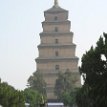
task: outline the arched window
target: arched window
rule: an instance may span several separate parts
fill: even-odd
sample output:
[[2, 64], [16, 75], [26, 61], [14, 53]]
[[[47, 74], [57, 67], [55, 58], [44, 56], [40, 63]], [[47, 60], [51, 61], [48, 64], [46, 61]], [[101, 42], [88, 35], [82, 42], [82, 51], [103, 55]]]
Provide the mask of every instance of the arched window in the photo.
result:
[[58, 32], [58, 27], [55, 27], [55, 32]]
[[58, 44], [59, 42], [59, 40], [57, 39], [55, 39], [55, 43]]
[[57, 50], [55, 53], [55, 56], [59, 56], [59, 54]]
[[54, 18], [55, 21], [59, 19], [58, 18], [56, 15]]
[[59, 70], [59, 65], [56, 65], [55, 68], [55, 70]]

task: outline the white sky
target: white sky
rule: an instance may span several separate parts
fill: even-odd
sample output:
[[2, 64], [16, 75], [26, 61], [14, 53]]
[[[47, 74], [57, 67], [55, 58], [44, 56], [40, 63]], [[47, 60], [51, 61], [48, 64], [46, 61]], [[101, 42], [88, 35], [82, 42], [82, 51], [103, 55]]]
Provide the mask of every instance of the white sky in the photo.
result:
[[[48, 9], [53, 6], [53, 0], [0, 0], [0, 77], [2, 81], [6, 81], [17, 89], [24, 89], [27, 83], [27, 80], [30, 75], [36, 70], [36, 64], [34, 60], [38, 55], [38, 51], [37, 46], [38, 45], [40, 40], [39, 35], [39, 33], [43, 31], [42, 30], [41, 22], [44, 21], [44, 16], [43, 11]], [[74, 43], [77, 44], [76, 53], [76, 54], [80, 59], [83, 54], [87, 50], [92, 46], [90, 45], [95, 45], [96, 42], [100, 36], [103, 32], [107, 32], [107, 0], [59, 0], [59, 5], [63, 8], [67, 10], [69, 10], [69, 19], [71, 22], [71, 29], [74, 33]]]

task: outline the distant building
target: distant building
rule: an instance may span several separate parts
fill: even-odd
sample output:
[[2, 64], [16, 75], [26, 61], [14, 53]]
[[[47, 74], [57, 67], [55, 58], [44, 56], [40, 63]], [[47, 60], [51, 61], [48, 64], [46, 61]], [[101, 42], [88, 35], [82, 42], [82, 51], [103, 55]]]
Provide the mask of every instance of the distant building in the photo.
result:
[[29, 103], [25, 103], [25, 107], [30, 107], [30, 104]]
[[47, 103], [47, 107], [64, 107], [64, 104], [61, 102], [57, 103]]
[[47, 96], [48, 100], [52, 100], [52, 101], [57, 99], [57, 98], [54, 94], [54, 90], [55, 82], [57, 78], [57, 75], [59, 71], [62, 72], [66, 72], [64, 71], [69, 70], [74, 75], [77, 82], [76, 81], [75, 86], [80, 86], [80, 76], [78, 70], [78, 60], [79, 58], [75, 56], [76, 45], [73, 42], [73, 33], [74, 32], [70, 31], [71, 26], [71, 22], [68, 19], [68, 11], [62, 8], [58, 5], [58, 1], [56, 0], [54, 0], [54, 4], [53, 7], [45, 11], [44, 10], [44, 14], [45, 20], [42, 22], [43, 32], [40, 33], [40, 37], [41, 41], [40, 45], [38, 46], [39, 54], [38, 58], [36, 58], [37, 67], [37, 71], [41, 72], [45, 81], [47, 84], [46, 90], [47, 94]]

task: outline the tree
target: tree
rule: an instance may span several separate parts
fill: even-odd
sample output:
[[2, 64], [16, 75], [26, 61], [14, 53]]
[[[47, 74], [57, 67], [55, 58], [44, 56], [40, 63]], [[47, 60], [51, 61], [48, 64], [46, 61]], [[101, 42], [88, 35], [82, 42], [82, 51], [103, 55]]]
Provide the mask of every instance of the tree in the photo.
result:
[[[105, 36], [101, 37], [100, 38], [96, 44], [96, 47], [91, 47], [91, 49], [83, 55], [82, 60], [82, 64], [80, 68], [80, 72], [86, 75], [84, 78], [84, 80], [85, 82], [83, 86], [78, 93], [77, 98], [77, 102], [79, 107], [86, 107], [87, 104], [88, 106], [89, 107], [106, 107], [107, 105], [107, 35], [106, 33], [102, 34]], [[87, 102], [85, 106], [83, 99], [85, 98], [86, 103]], [[105, 58], [106, 59], [102, 59], [102, 54]], [[80, 93], [82, 92], [83, 94]]]
[[[39, 71], [35, 71], [37, 72], [34, 72], [32, 76], [29, 77], [28, 82], [28, 87], [25, 91], [25, 92], [27, 95], [26, 91], [30, 94], [25, 97], [27, 97], [26, 101], [28, 98], [31, 105], [35, 105], [37, 106], [39, 104], [40, 105], [44, 105], [45, 104], [47, 99], [46, 94], [46, 84], [41, 73]], [[31, 106], [33, 107], [35, 106]]]
[[43, 76], [42, 75], [39, 71], [35, 71], [37, 72], [34, 72], [32, 76], [29, 77], [28, 82], [29, 88], [36, 90], [41, 93], [44, 94], [46, 94], [45, 90], [46, 86], [46, 84], [44, 80], [43, 81]]
[[90, 90], [91, 90], [89, 86], [87, 85], [83, 85], [82, 88], [79, 89], [76, 94], [76, 103], [78, 106], [79, 107], [93, 107], [91, 106], [93, 102], [93, 101], [90, 97]]
[[76, 83], [73, 83], [77, 81], [74, 81], [74, 80], [73, 76], [71, 72], [67, 70], [65, 73], [63, 73], [59, 72], [58, 77], [56, 81], [55, 88], [55, 94], [60, 101], [64, 102], [65, 105], [73, 106], [71, 105], [75, 104], [76, 90], [74, 84]]
[[41, 96], [39, 92], [38, 94], [38, 91], [28, 88], [27, 87], [24, 91], [24, 94], [26, 103], [29, 103], [30, 105], [30, 107], [38, 107], [41, 102], [40, 99]]
[[4, 82], [1, 82], [0, 85], [0, 105], [2, 105], [4, 107], [24, 107], [25, 105], [25, 101], [23, 93], [23, 91], [20, 91], [15, 89], [11, 86]]

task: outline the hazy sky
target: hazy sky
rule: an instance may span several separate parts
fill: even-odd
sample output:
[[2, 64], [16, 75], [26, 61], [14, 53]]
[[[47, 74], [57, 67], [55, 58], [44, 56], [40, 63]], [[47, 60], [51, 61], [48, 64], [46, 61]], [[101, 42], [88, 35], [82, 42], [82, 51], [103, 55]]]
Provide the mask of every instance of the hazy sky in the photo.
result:
[[[17, 89], [24, 89], [27, 83], [27, 80], [30, 75], [36, 70], [36, 64], [34, 60], [38, 55], [38, 51], [37, 46], [40, 42], [39, 33], [43, 31], [42, 30], [41, 22], [44, 21], [44, 16], [43, 11], [48, 9], [52, 7], [53, 5], [53, 1], [55, 0], [0, 0], [0, 77], [2, 81], [6, 81]], [[76, 53], [76, 54], [80, 59], [84, 52], [89, 49], [91, 45], [95, 45], [96, 42], [100, 36], [103, 32], [107, 32], [107, 0], [59, 0], [59, 5], [63, 8], [69, 10], [69, 19], [71, 22], [71, 29], [74, 33], [74, 43], [77, 44]], [[80, 60], [79, 63], [80, 65]]]

